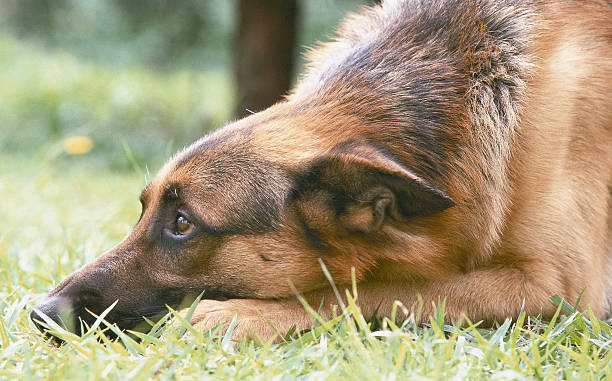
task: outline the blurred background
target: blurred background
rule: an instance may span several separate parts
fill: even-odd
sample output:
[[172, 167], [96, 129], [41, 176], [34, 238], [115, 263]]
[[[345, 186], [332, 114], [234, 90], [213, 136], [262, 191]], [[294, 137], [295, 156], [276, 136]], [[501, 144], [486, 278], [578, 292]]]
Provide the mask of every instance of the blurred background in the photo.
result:
[[172, 153], [206, 133], [250, 112], [260, 110], [277, 101], [294, 83], [304, 64], [301, 54], [318, 40], [326, 40], [345, 14], [372, 0], [3, 0], [0, 4], [0, 171], [19, 170], [20, 163], [34, 161], [56, 168], [79, 166], [116, 171], [154, 171]]

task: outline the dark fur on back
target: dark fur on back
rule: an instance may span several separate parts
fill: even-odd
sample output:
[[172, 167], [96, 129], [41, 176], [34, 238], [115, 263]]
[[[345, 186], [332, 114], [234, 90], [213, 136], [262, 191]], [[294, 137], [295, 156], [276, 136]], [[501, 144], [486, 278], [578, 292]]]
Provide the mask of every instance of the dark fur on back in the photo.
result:
[[[390, 2], [348, 20], [339, 33], [342, 37], [313, 54], [312, 60], [319, 61], [319, 65], [312, 67], [306, 81], [292, 96], [293, 100], [308, 96], [308, 100], [325, 104], [332, 96], [334, 103], [351, 104], [353, 112], [364, 119], [403, 127], [402, 134], [407, 146], [421, 148], [420, 152], [414, 152], [425, 166], [421, 171], [431, 180], [444, 174], [448, 156], [458, 154], [439, 144], [456, 135], [457, 118], [464, 114], [465, 98], [474, 123], [478, 125], [506, 125], [501, 129], [511, 132], [516, 122], [518, 111], [512, 103], [524, 88], [529, 65], [525, 57], [530, 1], [482, 1], [436, 0], [431, 1]], [[359, 30], [358, 18], [368, 18], [367, 27], [373, 27], [372, 19], [377, 21], [373, 29]], [[321, 66], [319, 57], [325, 54], [332, 56]], [[393, 42], [380, 44], [379, 34]], [[492, 156], [506, 156], [500, 152], [494, 152]], [[354, 94], [368, 94], [360, 99]], [[310, 96], [313, 90], [318, 94], [314, 97]], [[338, 96], [352, 98], [338, 100]]]

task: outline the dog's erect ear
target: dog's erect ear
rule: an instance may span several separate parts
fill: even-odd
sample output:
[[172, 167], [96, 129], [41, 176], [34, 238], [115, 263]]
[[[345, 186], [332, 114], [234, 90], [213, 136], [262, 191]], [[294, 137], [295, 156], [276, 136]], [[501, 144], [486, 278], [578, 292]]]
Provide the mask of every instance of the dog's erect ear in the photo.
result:
[[438, 213], [454, 205], [453, 201], [440, 190], [433, 187], [388, 155], [369, 145], [354, 145], [337, 150], [315, 160], [298, 186], [298, 191], [308, 198], [315, 194], [317, 199], [333, 211], [333, 218], [350, 231], [369, 233], [378, 230], [387, 217], [399, 220], [406, 220], [411, 218], [427, 216]]

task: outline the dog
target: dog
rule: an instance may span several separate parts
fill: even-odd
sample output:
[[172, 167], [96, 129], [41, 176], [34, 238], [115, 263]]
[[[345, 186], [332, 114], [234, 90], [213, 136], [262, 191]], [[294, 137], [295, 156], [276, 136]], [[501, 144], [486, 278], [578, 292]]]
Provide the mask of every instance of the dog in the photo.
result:
[[[522, 310], [531, 315], [552, 316], [557, 310], [550, 297], [556, 294], [600, 316], [607, 314], [612, 238], [612, 10], [605, 1], [481, 0], [387, 0], [349, 17], [340, 27], [337, 38], [310, 51], [307, 73], [283, 101], [202, 138], [170, 159], [141, 193], [142, 214], [133, 230], [120, 244], [63, 280], [30, 315], [37, 322], [41, 313], [79, 333], [79, 318], [88, 323], [117, 300], [106, 319], [124, 329], [132, 329], [145, 318], [153, 319], [204, 292], [190, 320], [197, 329], [206, 330], [237, 318], [233, 338], [269, 339], [292, 329], [312, 329], [313, 319], [297, 298], [297, 294], [329, 318], [356, 279], [358, 303], [364, 315], [390, 316], [396, 300], [413, 313], [421, 298], [423, 322], [433, 311], [432, 303], [446, 299], [446, 319], [494, 322], [518, 316]], [[339, 301], [321, 264], [325, 266], [339, 291]]]

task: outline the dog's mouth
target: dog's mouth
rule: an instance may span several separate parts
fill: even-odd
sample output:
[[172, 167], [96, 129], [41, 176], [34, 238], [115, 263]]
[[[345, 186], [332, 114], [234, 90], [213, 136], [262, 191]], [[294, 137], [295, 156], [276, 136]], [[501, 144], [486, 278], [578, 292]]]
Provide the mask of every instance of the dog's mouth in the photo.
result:
[[[30, 314], [30, 319], [39, 330], [46, 335], [53, 336], [56, 343], [61, 344], [62, 340], [49, 333], [49, 324], [37, 311], [41, 312], [66, 331], [82, 336], [95, 322], [101, 315], [107, 324], [102, 323], [101, 327], [108, 338], [113, 339], [117, 338], [117, 329], [123, 332], [130, 331], [145, 333], [149, 332], [153, 326], [167, 315], [171, 309], [175, 311], [190, 307], [196, 300], [199, 294], [188, 292], [181, 298], [166, 298], [142, 307], [128, 306], [121, 308], [120, 304], [102, 316], [104, 310], [79, 303], [77, 307], [67, 298], [55, 296], [49, 298], [37, 306]], [[229, 299], [242, 298], [236, 295], [217, 290], [209, 290], [203, 294], [203, 299], [223, 301]], [[108, 324], [116, 327], [115, 329], [108, 327]]]
[[[106, 315], [102, 316], [93, 312], [86, 308], [77, 312], [66, 308], [59, 313], [54, 314], [39, 307], [36, 309], [43, 313], [50, 319], [60, 327], [66, 331], [82, 336], [95, 324], [98, 317], [102, 317], [105, 322], [100, 323], [100, 327], [108, 338], [113, 339], [117, 337], [116, 329], [123, 331], [127, 331], [148, 332], [152, 326], [169, 313], [167, 306], [177, 310], [179, 304], [177, 303], [172, 306], [164, 305], [135, 309], [127, 313], [119, 310], [110, 312]], [[56, 343], [61, 343], [62, 340], [48, 331], [53, 327], [48, 320], [44, 318], [36, 311], [31, 311], [30, 318], [35, 326], [44, 334], [48, 336], [53, 336]], [[116, 327], [111, 329], [110, 325]]]
[[141, 332], [147, 332], [152, 328], [152, 324], [156, 323], [169, 313], [168, 307], [172, 308], [173, 310], [180, 309], [178, 304], [172, 305], [153, 306], [144, 308], [127, 313], [117, 312], [114, 316], [110, 316], [108, 321], [113, 323], [120, 329], [124, 331], [129, 330]]

